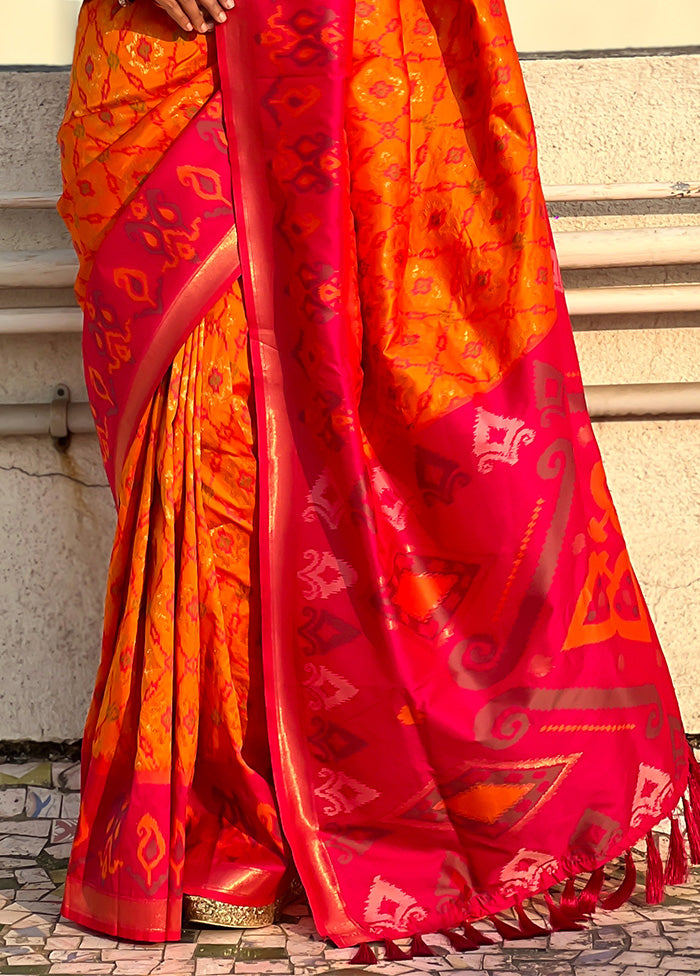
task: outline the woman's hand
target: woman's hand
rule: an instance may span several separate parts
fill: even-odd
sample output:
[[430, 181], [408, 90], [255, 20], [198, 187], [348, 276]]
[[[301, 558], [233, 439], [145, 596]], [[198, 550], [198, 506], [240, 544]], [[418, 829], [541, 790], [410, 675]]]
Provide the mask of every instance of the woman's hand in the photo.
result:
[[160, 7], [185, 31], [195, 30], [201, 33], [214, 29], [216, 23], [223, 23], [226, 19], [226, 10], [232, 9], [235, 5], [234, 0], [155, 0], [156, 5]]

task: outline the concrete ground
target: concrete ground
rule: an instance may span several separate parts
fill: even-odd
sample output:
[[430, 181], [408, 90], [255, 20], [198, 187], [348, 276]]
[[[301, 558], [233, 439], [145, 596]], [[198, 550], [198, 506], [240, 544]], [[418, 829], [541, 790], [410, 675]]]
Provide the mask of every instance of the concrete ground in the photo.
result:
[[[696, 869], [688, 884], [675, 887], [661, 906], [647, 906], [639, 893], [621, 911], [597, 914], [586, 931], [557, 933], [526, 941], [499, 943], [473, 952], [455, 953], [442, 935], [425, 937], [437, 955], [403, 962], [383, 962], [380, 948], [378, 965], [350, 966], [354, 950], [339, 950], [317, 936], [306, 904], [289, 905], [278, 926], [246, 931], [185, 928], [181, 943], [151, 945], [127, 943], [94, 934], [59, 918], [62, 887], [78, 811], [79, 766], [73, 763], [32, 763], [0, 765], [0, 974], [83, 974], [87, 976], [209, 976], [215, 974], [293, 974], [337, 976], [365, 971], [390, 976], [422, 976], [430, 972], [477, 971], [502, 976], [673, 976], [700, 972], [700, 870]], [[494, 937], [492, 926], [479, 925]]]

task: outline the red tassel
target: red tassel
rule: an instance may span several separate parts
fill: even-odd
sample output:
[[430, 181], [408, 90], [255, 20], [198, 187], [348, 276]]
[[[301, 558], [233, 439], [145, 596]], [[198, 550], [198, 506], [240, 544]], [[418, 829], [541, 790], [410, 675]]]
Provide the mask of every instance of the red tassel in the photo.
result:
[[655, 840], [651, 831], [647, 835], [647, 866], [646, 889], [646, 900], [648, 904], [659, 904], [663, 900], [664, 886], [664, 873], [662, 860]]
[[452, 930], [441, 930], [441, 934], [447, 938], [454, 949], [459, 952], [473, 950], [477, 948], [478, 944], [466, 936]]
[[[690, 817], [686, 819], [692, 822], [695, 828], [696, 837], [700, 834], [700, 830], [698, 826], [700, 823], [700, 768], [691, 748], [689, 748], [689, 769], [688, 790], [689, 804], [684, 803], [684, 812], [687, 805], [690, 811]], [[690, 830], [693, 829], [689, 827], [689, 840], [690, 838]]]
[[492, 915], [489, 919], [503, 939], [505, 941], [511, 940], [514, 941], [530, 937], [522, 933], [520, 929], [500, 919], [497, 915]]
[[556, 905], [549, 892], [545, 892], [544, 897], [549, 910], [550, 924], [552, 931], [574, 931], [581, 930], [585, 927], [580, 924], [580, 917], [577, 909], [572, 906], [568, 906]]
[[671, 816], [671, 830], [669, 852], [664, 874], [664, 885], [682, 884], [687, 880], [689, 868], [685, 846], [679, 825], [676, 818]]
[[696, 758], [693, 749], [689, 746], [688, 752], [690, 776], [691, 783], [694, 783], [700, 793], [700, 764]]
[[473, 942], [475, 947], [478, 947], [495, 944], [495, 940], [486, 935], [465, 921], [463, 924], [463, 928], [466, 934], [467, 938]]
[[412, 957], [408, 953], [401, 949], [396, 943], [389, 939], [384, 939], [385, 953], [385, 960], [392, 961], [408, 960]]
[[535, 937], [549, 934], [549, 929], [539, 925], [529, 918], [521, 904], [516, 904], [515, 909], [520, 925], [521, 931], [524, 937]]
[[350, 961], [350, 965], [375, 964], [378, 962], [376, 954], [369, 943], [364, 943], [359, 946], [357, 953]]
[[410, 958], [425, 957], [431, 957], [435, 955], [434, 950], [423, 941], [422, 936], [418, 934], [413, 936], [410, 948]]
[[605, 879], [605, 873], [602, 867], [593, 871], [588, 881], [578, 899], [578, 907], [580, 915], [586, 917], [593, 914], [597, 906]]
[[635, 890], [637, 873], [635, 864], [630, 850], [625, 853], [625, 875], [621, 884], [617, 889], [601, 899], [601, 907], [607, 911], [612, 911], [617, 909], [627, 902]]
[[566, 882], [559, 901], [560, 907], [567, 909], [576, 907], [578, 900], [575, 890], [575, 882], [573, 878], [569, 878]]
[[700, 864], [700, 825], [695, 811], [692, 809], [685, 796], [682, 799], [683, 804], [684, 816], [686, 828], [686, 833], [690, 850], [691, 862], [695, 865]]

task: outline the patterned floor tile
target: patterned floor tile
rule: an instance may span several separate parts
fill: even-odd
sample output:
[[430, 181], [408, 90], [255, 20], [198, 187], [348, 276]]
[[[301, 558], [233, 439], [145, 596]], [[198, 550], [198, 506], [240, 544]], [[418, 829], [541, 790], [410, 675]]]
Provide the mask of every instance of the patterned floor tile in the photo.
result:
[[198, 942], [200, 946], [210, 944], [217, 944], [230, 945], [237, 944], [241, 939], [243, 934], [242, 930], [230, 930], [204, 929], [199, 932]]
[[20, 789], [0, 787], [0, 817], [5, 818], [9, 818], [19, 816], [23, 812], [26, 801], [26, 789]]
[[51, 829], [51, 821], [45, 821], [5, 820], [0, 821], [0, 835], [4, 836], [9, 834], [31, 836], [47, 838]]
[[[60, 962], [51, 965], [50, 969], [48, 970], [49, 976], [108, 976], [108, 974], [113, 974], [115, 970], [112, 964], [89, 962], [81, 963], [83, 962], [65, 963]], [[145, 972], [142, 976], [146, 976]]]
[[69, 819], [77, 819], [79, 812], [79, 793], [67, 793], [63, 795], [62, 800], [61, 817]]
[[197, 959], [206, 958], [229, 959], [236, 959], [238, 955], [239, 949], [239, 945], [223, 944], [208, 944], [197, 946], [194, 956]]
[[51, 825], [51, 834], [50, 839], [52, 845], [70, 842], [74, 839], [77, 826], [77, 818], [63, 819], [54, 820]]
[[27, 795], [25, 813], [30, 819], [41, 818], [56, 818], [60, 816], [63, 797], [61, 793], [54, 790], [41, 788], [32, 786], [27, 789]]
[[53, 777], [54, 785], [63, 791], [77, 793], [80, 789], [80, 763], [74, 763], [69, 765], [60, 764], [61, 767]]
[[36, 786], [52, 786], [52, 771], [51, 764], [46, 762], [30, 762], [19, 764], [0, 764], [0, 786], [15, 785], [20, 783]]
[[45, 845], [45, 838], [19, 835], [14, 834], [5, 836], [0, 839], [0, 856], [10, 855], [14, 856], [35, 857], [42, 852]]
[[[352, 976], [361, 972], [388, 976], [429, 976], [433, 974], [478, 973], [495, 976], [678, 976], [700, 973], [700, 871], [686, 885], [677, 887], [661, 906], [647, 906], [640, 896], [616, 913], [596, 916], [591, 927], [583, 931], [553, 933], [547, 938], [494, 944], [469, 953], [455, 953], [446, 938], [435, 934], [425, 938], [437, 955], [388, 963], [382, 947], [376, 947], [378, 963], [361, 967], [351, 964], [355, 949], [338, 949], [317, 935], [306, 903], [289, 904], [280, 925], [245, 931], [186, 927], [181, 942], [164, 945], [128, 943], [90, 932], [59, 917], [67, 859], [76, 827], [80, 768], [76, 763], [26, 763], [0, 765], [0, 976], [22, 973], [26, 976], [221, 976], [278, 976]], [[478, 923], [481, 930], [494, 934], [486, 923]]]
[[79, 948], [81, 940], [78, 936], [71, 937], [63, 936], [52, 936], [47, 939], [45, 946], [45, 951], [60, 950], [73, 950]]
[[45, 848], [45, 853], [55, 861], [60, 861], [67, 860], [70, 855], [72, 844], [70, 843], [64, 843], [56, 845], [51, 845]]
[[233, 974], [233, 962], [227, 960], [205, 959], [200, 959], [196, 961], [195, 976], [223, 976], [223, 974]]
[[184, 962], [177, 960], [166, 960], [155, 968], [152, 972], [151, 976], [194, 976], [194, 961], [190, 962]]

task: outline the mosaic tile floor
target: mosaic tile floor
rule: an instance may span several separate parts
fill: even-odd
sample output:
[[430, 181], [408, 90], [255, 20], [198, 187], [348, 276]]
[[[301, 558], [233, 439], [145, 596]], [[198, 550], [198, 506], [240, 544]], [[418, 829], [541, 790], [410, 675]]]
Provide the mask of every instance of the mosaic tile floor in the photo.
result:
[[380, 962], [376, 965], [352, 966], [348, 963], [355, 950], [339, 950], [316, 936], [306, 905], [290, 905], [279, 926], [243, 931], [186, 928], [181, 943], [152, 945], [126, 943], [93, 934], [59, 918], [63, 882], [78, 810], [79, 765], [64, 763], [0, 764], [0, 974], [71, 974], [89, 976], [214, 976], [218, 974], [292, 974], [336, 976], [361, 972], [398, 976], [423, 976], [431, 972], [477, 971], [502, 976], [673, 976], [700, 974], [700, 868], [687, 885], [675, 887], [662, 906], [647, 907], [640, 898], [616, 913], [599, 913], [589, 929], [456, 954], [442, 936], [427, 936], [437, 955], [403, 962]]

